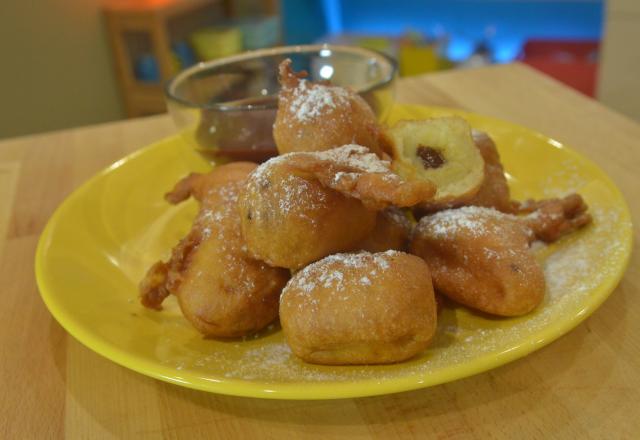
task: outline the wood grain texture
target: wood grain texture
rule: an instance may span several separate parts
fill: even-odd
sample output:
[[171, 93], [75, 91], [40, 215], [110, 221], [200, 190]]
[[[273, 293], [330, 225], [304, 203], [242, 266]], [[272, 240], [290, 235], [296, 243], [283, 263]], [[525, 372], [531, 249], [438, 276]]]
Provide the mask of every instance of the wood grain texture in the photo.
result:
[[[39, 297], [33, 274], [33, 259], [38, 236], [55, 207], [77, 186], [100, 169], [137, 148], [171, 134], [174, 129], [167, 115], [20, 138], [0, 142], [0, 227], [2, 295], [0, 301], [0, 391], [0, 438], [140, 438], [144, 439], [213, 438], [377, 438], [569, 438], [635, 438], [640, 430], [640, 267], [638, 227], [634, 228], [635, 244], [630, 267], [617, 290], [590, 319], [554, 343], [522, 359], [486, 373], [452, 383], [421, 390], [385, 396], [335, 401], [269, 401], [208, 394], [158, 382], [118, 366], [78, 344], [52, 319]], [[512, 65], [475, 70], [448, 72], [400, 81], [398, 93], [399, 101], [459, 107], [521, 123], [565, 142], [598, 163], [616, 181], [628, 200], [634, 219], [640, 218], [640, 203], [636, 195], [640, 165], [640, 126], [524, 66]]]
[[16, 184], [21, 162], [14, 161], [0, 162], [0, 248], [4, 245], [4, 241], [6, 237], [10, 218], [12, 213], [14, 196], [16, 189]]

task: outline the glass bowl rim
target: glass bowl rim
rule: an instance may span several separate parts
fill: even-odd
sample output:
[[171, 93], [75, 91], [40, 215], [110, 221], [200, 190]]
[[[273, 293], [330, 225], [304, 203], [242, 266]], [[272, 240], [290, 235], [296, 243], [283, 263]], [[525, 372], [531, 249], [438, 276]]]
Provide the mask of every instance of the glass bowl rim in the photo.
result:
[[397, 61], [384, 53], [375, 50], [360, 47], [328, 44], [315, 44], [311, 45], [302, 45], [284, 46], [248, 51], [236, 55], [198, 63], [180, 72], [168, 81], [165, 87], [165, 95], [168, 99], [194, 109], [228, 111], [262, 110], [276, 108], [277, 104], [242, 104], [229, 106], [227, 102], [220, 102], [204, 104], [198, 104], [177, 96], [174, 92], [176, 86], [192, 75], [201, 71], [222, 66], [226, 64], [269, 56], [291, 53], [290, 54], [319, 52], [325, 49], [338, 52], [354, 53], [372, 56], [380, 62], [386, 62], [390, 67], [389, 74], [382, 79], [363, 89], [355, 90], [359, 93], [366, 93], [385, 86], [393, 81], [398, 69]]

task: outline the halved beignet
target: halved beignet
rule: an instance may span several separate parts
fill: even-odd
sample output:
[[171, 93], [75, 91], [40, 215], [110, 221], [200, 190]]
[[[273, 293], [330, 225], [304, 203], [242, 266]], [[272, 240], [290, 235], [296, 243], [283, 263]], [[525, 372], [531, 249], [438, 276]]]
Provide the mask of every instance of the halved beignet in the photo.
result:
[[393, 157], [392, 169], [407, 181], [423, 180], [433, 182], [437, 188], [436, 196], [426, 204], [441, 204], [471, 197], [479, 190], [484, 178], [484, 161], [472, 138], [471, 128], [465, 120], [459, 117], [443, 117], [424, 120], [411, 120], [401, 121], [387, 131], [387, 137], [391, 145]]

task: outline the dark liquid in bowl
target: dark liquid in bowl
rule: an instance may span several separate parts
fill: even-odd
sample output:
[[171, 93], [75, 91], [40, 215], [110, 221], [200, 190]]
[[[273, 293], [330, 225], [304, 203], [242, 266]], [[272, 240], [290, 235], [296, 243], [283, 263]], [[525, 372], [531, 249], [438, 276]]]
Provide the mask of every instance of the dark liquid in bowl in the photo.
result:
[[[391, 106], [394, 65], [375, 54], [353, 49], [327, 46], [297, 46], [293, 48], [230, 60], [226, 63], [205, 64], [170, 84], [168, 104], [179, 128], [186, 133], [190, 142], [195, 142], [197, 150], [205, 159], [217, 161], [221, 156], [233, 160], [250, 160], [260, 162], [278, 154], [272, 133], [277, 110], [277, 95], [280, 89], [277, 76], [280, 63], [288, 57], [292, 60], [294, 71], [309, 71], [308, 80], [315, 82], [327, 80], [327, 69], [333, 85], [352, 86], [368, 102], [379, 119], [383, 120]], [[192, 130], [195, 123], [196, 127], [195, 134]]]
[[260, 163], [264, 162], [273, 157], [277, 156], [278, 152], [275, 145], [266, 145], [262, 146], [257, 146], [255, 149], [251, 148], [233, 148], [213, 150], [211, 149], [198, 149], [197, 152], [207, 160], [211, 162], [216, 162], [221, 159], [225, 159], [231, 161], [246, 161]]
[[[206, 109], [201, 111], [201, 120], [196, 132], [196, 139], [199, 145], [198, 152], [208, 160], [215, 160], [222, 157], [237, 161], [245, 161], [262, 162], [278, 154], [272, 132], [277, 110], [276, 96], [268, 96], [242, 100], [228, 103], [224, 109]], [[248, 104], [267, 108], [246, 109]]]
[[[275, 121], [277, 110], [277, 95], [271, 95], [248, 98], [226, 102], [223, 106], [212, 109], [204, 109], [200, 111], [200, 122], [196, 131], [196, 141], [198, 145], [198, 152], [208, 160], [215, 161], [222, 157], [235, 161], [251, 161], [261, 163], [278, 154], [275, 142], [273, 138], [273, 125]], [[391, 93], [388, 88], [384, 90], [363, 92], [361, 96], [368, 102], [375, 114], [379, 117], [385, 108], [390, 108]], [[227, 93], [226, 97], [232, 96]]]

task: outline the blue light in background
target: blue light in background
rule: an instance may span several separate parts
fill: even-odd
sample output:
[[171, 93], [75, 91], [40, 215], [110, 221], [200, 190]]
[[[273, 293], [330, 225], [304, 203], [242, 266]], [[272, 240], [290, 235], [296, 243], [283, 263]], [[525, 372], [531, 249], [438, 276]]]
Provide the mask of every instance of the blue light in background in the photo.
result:
[[459, 38], [452, 38], [447, 47], [446, 53], [446, 57], [452, 61], [457, 62], [461, 62], [467, 59], [473, 53], [475, 45], [473, 41], [469, 39]]
[[506, 63], [512, 61], [517, 58], [520, 52], [523, 45], [524, 44], [522, 40], [517, 40], [506, 38], [494, 42], [493, 47], [493, 60], [498, 63]]
[[330, 34], [338, 34], [343, 32], [341, 9], [340, 0], [323, 0], [322, 4], [325, 16], [327, 23], [327, 27]]
[[[329, 32], [328, 25], [329, 20], [325, 16], [326, 13], [336, 14], [331, 10], [326, 8], [324, 4], [324, 0], [310, 0], [306, 1], [294, 0], [281, 0], [283, 36], [286, 44], [306, 44], [310, 43]], [[339, 0], [335, 0], [339, 4]]]
[[[287, 43], [312, 42], [333, 33], [398, 36], [410, 31], [422, 32], [427, 35], [433, 35], [443, 30], [450, 36], [450, 45], [445, 52], [454, 61], [461, 61], [470, 55], [477, 44], [487, 37], [486, 31], [489, 27], [495, 30], [488, 40], [496, 62], [508, 62], [516, 57], [525, 41], [532, 39], [581, 39], [600, 40], [604, 11], [604, 0], [395, 0], [391, 2], [387, 0], [282, 0], [285, 25], [285, 36]], [[293, 23], [294, 32], [287, 30], [287, 23]], [[313, 29], [316, 33], [313, 39], [309, 38]], [[313, 13], [300, 13], [305, 8]], [[320, 29], [325, 29], [326, 33], [318, 33]]]

